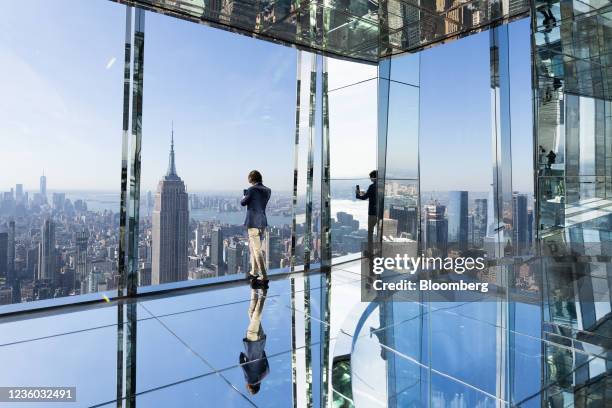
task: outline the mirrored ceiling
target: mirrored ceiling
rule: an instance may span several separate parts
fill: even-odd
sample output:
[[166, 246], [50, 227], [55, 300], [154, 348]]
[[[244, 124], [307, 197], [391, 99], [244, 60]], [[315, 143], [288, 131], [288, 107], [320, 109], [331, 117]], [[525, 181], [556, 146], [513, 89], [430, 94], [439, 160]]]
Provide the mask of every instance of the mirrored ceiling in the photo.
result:
[[379, 59], [403, 52], [417, 50], [441, 41], [447, 40], [485, 29], [493, 23], [526, 15], [529, 11], [528, 0], [114, 0], [119, 2], [267, 40], [348, 59], [376, 63]]

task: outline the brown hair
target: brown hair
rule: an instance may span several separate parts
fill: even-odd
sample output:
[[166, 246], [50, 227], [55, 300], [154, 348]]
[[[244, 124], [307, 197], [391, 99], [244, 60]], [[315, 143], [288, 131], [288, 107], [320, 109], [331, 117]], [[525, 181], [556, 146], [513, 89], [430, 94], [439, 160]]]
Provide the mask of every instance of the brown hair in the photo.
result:
[[246, 386], [247, 389], [251, 395], [257, 394], [259, 392], [260, 388], [260, 383], [255, 384], [251, 384], [247, 383]]
[[252, 170], [248, 175], [248, 181], [251, 183], [261, 183], [262, 181], [262, 176], [260, 172], [256, 170]]

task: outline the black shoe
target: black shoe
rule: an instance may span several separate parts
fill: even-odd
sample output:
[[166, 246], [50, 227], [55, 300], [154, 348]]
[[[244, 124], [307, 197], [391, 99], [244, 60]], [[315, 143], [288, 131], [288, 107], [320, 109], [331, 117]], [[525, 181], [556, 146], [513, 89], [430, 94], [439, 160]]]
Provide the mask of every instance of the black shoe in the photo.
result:
[[251, 287], [255, 289], [268, 289], [269, 287], [269, 280], [267, 279], [254, 279], [251, 284]]

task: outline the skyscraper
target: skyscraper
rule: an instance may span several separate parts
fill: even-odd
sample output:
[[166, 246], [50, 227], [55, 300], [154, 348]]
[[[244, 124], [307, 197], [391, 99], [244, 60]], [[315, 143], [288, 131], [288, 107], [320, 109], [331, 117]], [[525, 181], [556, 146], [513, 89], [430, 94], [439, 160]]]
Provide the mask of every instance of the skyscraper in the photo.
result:
[[16, 242], [15, 227], [15, 221], [11, 220], [9, 223], [8, 239], [7, 260], [7, 282], [12, 283], [15, 278], [15, 246]]
[[0, 235], [0, 277], [8, 277], [8, 233], [2, 232]]
[[231, 242], [227, 249], [227, 274], [246, 273], [249, 267], [248, 260], [250, 258], [244, 256], [249, 251], [248, 247], [245, 243], [235, 240]]
[[23, 202], [24, 198], [23, 191], [23, 184], [16, 184], [15, 193], [15, 199], [17, 203], [19, 203]]
[[46, 218], [41, 229], [41, 240], [39, 244], [38, 267], [38, 274], [37, 279], [41, 280], [45, 279], [54, 280], [56, 262], [55, 249], [55, 224], [51, 219]]
[[394, 219], [398, 221], [398, 225], [397, 232], [399, 237], [404, 233], [409, 234], [411, 239], [416, 239], [417, 235], [417, 230], [418, 214], [417, 209], [418, 208], [414, 207], [395, 205], [391, 204], [389, 211], [389, 218]]
[[473, 237], [473, 245], [478, 248], [482, 248], [484, 244], [484, 239], [487, 233], [487, 207], [488, 203], [487, 199], [476, 199], [475, 202], [474, 214]]
[[[270, 269], [279, 268], [281, 261], [283, 253], [283, 249], [280, 230], [276, 227], [272, 227], [267, 229], [264, 244], [267, 268]], [[247, 250], [248, 253], [248, 247]]]
[[173, 134], [172, 130], [168, 169], [166, 175], [159, 181], [155, 201], [152, 217], [152, 272], [151, 279], [153, 284], [186, 280], [188, 276], [188, 246], [189, 234], [188, 227], [189, 222], [188, 199], [184, 182], [176, 173]]
[[85, 286], [84, 284], [86, 280], [88, 271], [87, 270], [87, 261], [88, 245], [89, 233], [87, 229], [84, 229], [75, 233], [75, 247], [76, 245], [75, 264], [74, 266], [75, 270], [75, 279], [81, 283], [81, 293], [84, 293]]
[[448, 252], [448, 221], [444, 218], [445, 206], [439, 204], [436, 202], [425, 206], [425, 246], [428, 256], [436, 256], [445, 257]]
[[218, 276], [223, 275], [224, 269], [223, 251], [224, 241], [223, 232], [221, 228], [216, 227], [212, 230], [211, 239], [211, 249], [210, 253], [211, 259], [211, 263], [216, 269]]
[[43, 170], [43, 174], [40, 178], [40, 194], [45, 202], [46, 202], [47, 198], [47, 182], [45, 174], [44, 176], [44, 172]]
[[195, 245], [194, 251], [195, 255], [200, 255], [204, 241], [203, 240], [203, 232], [201, 227], [199, 223], [194, 231], [195, 239], [194, 247]]
[[52, 198], [52, 200], [53, 208], [58, 211], [63, 211], [65, 202], [65, 193], [53, 193]]
[[529, 241], [529, 225], [527, 203], [527, 195], [514, 192], [512, 199], [512, 222], [513, 244], [515, 250], [515, 254], [519, 255], [525, 252], [525, 250]]
[[448, 242], [456, 245], [461, 250], [467, 249], [468, 235], [468, 191], [449, 191], [449, 202], [447, 211], [448, 219]]

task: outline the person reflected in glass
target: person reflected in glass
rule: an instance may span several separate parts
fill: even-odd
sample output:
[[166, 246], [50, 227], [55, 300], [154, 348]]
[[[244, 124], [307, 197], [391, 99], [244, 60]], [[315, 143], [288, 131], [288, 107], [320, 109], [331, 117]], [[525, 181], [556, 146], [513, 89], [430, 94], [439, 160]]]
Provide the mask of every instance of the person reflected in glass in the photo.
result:
[[250, 276], [252, 288], [261, 287], [268, 288], [268, 283], [265, 256], [262, 247], [262, 242], [267, 226], [266, 207], [271, 195], [271, 189], [263, 185], [261, 172], [253, 169], [248, 175], [248, 181], [252, 186], [242, 192], [245, 194], [241, 200], [241, 205], [247, 207], [247, 211], [244, 225], [246, 226], [248, 234], [251, 266]]
[[551, 150], [550, 150], [547, 156], [547, 167], [550, 171], [552, 169], [552, 165], [555, 164], [556, 160], [556, 154]]
[[368, 200], [368, 224], [367, 247], [367, 252], [366, 256], [371, 256], [372, 252], [374, 230], [377, 224], [377, 189], [376, 185], [377, 175], [377, 171], [375, 170], [369, 173], [371, 184], [365, 192], [360, 190], [359, 184], [356, 187], [356, 198], [362, 200]]
[[246, 383], [246, 388], [251, 395], [258, 393], [263, 379], [269, 374], [270, 370], [268, 360], [265, 351], [266, 336], [261, 323], [261, 319], [265, 301], [267, 294], [267, 289], [261, 289], [251, 288], [251, 298], [248, 311], [249, 323], [245, 337], [243, 341], [245, 351], [240, 353], [239, 358], [239, 362], [243, 371]]
[[539, 145], [538, 160], [539, 169], [540, 175], [546, 175], [547, 159], [546, 152], [545, 148], [541, 145]]

